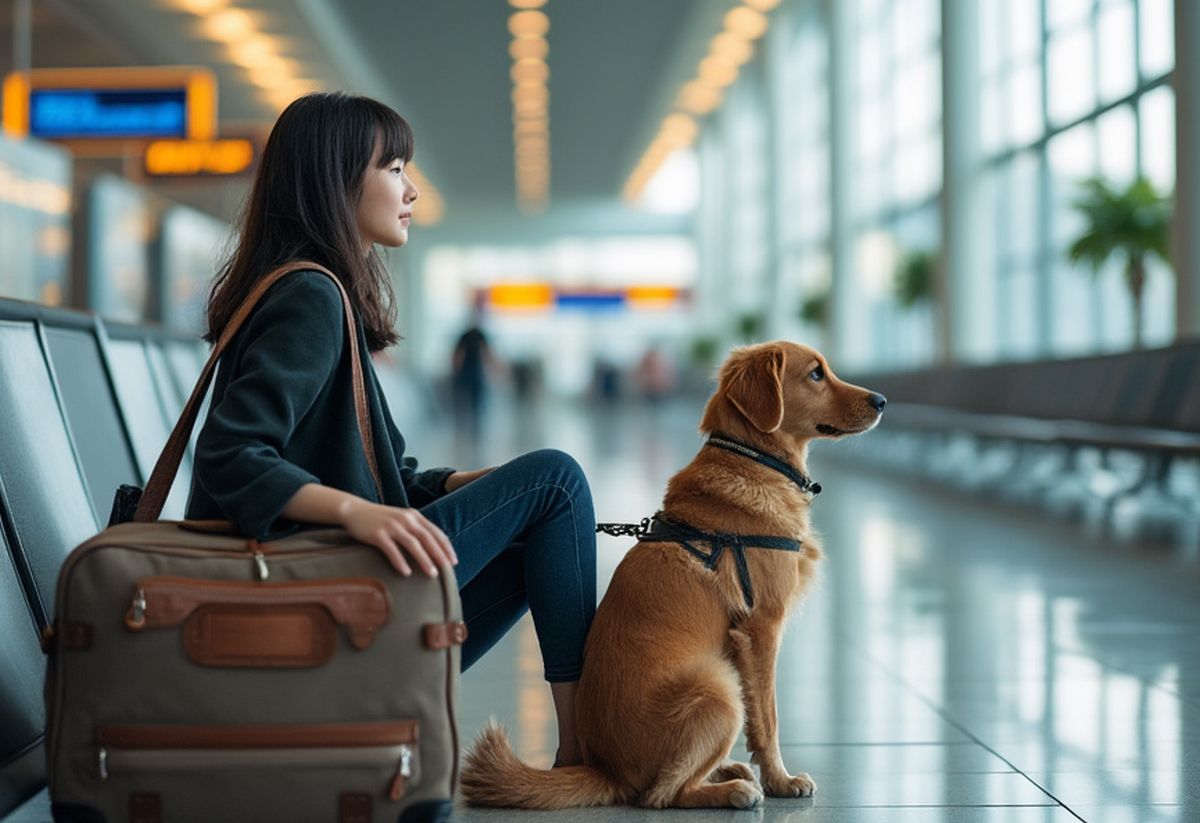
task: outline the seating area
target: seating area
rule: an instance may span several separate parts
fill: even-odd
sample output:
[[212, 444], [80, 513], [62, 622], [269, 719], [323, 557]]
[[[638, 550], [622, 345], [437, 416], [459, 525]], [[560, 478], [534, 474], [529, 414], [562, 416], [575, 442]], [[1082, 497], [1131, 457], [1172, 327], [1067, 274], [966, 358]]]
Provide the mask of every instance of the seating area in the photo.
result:
[[[114, 491], [122, 483], [144, 485], [162, 447], [202, 369], [208, 351], [204, 342], [150, 327], [105, 322], [90, 313], [57, 309], [15, 300], [0, 300], [0, 601], [0, 791], [0, 821], [48, 820], [44, 788], [42, 676], [44, 661], [37, 640], [51, 613], [59, 564], [71, 549], [107, 525]], [[190, 479], [192, 444], [163, 512], [163, 518], [182, 518]]]
[[889, 400], [885, 425], [873, 437], [869, 453], [853, 451], [854, 456], [883, 461], [900, 470], [918, 473], [1001, 499], [1030, 504], [1079, 521], [1120, 538], [1167, 540], [1200, 550], [1200, 360], [1200, 342], [1191, 342], [1162, 348], [1042, 362], [952, 367], [882, 375], [855, 375], [848, 379], [886, 394]]

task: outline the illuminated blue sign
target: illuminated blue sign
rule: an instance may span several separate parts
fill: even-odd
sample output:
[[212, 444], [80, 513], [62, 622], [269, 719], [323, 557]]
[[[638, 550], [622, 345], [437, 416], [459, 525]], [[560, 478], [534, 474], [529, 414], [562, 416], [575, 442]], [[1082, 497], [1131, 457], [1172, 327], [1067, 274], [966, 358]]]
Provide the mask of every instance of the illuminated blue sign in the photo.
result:
[[187, 89], [120, 90], [84, 89], [33, 89], [30, 95], [30, 134], [43, 138], [151, 138], [184, 137], [187, 133]]
[[625, 298], [622, 292], [575, 292], [561, 291], [556, 296], [555, 301], [557, 308], [567, 310], [600, 311], [609, 311], [624, 308]]

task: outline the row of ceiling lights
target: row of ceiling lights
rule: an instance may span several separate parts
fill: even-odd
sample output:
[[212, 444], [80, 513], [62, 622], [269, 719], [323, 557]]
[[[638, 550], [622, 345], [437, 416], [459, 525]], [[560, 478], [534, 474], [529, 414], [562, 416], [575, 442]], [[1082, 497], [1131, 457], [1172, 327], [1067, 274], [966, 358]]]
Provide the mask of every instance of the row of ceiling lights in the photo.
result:
[[[206, 37], [224, 45], [231, 60], [246, 70], [249, 80], [260, 89], [265, 101], [280, 112], [298, 97], [323, 87], [320, 82], [298, 76], [300, 66], [296, 61], [281, 55], [281, 40], [263, 33], [255, 16], [249, 12], [231, 5], [230, 0], [174, 0], [179, 7], [199, 17], [202, 31]], [[414, 164], [410, 162], [407, 172], [422, 193], [414, 205], [413, 218], [418, 224], [429, 225], [440, 221], [444, 213], [444, 203], [439, 192]]]
[[723, 100], [725, 91], [737, 78], [741, 67], [753, 58], [756, 41], [764, 35], [769, 25], [768, 15], [782, 0], [743, 0], [724, 15], [722, 30], [711, 40], [708, 52], [698, 65], [696, 76], [681, 87], [671, 111], [665, 116], [657, 135], [646, 150], [623, 188], [623, 196], [630, 201], [636, 201], [646, 185], [663, 163], [673, 152], [691, 145], [697, 136], [699, 128], [698, 120], [716, 110]]
[[248, 11], [232, 6], [228, 0], [176, 0], [177, 6], [200, 17], [200, 29], [206, 37], [224, 45], [231, 60], [246, 70], [250, 81], [259, 89], [264, 100], [274, 106], [276, 110], [282, 110], [295, 98], [320, 87], [317, 81], [299, 77], [299, 65], [297, 61], [281, 56], [279, 39], [261, 33], [258, 19]]
[[545, 209], [548, 200], [550, 169], [548, 65], [547, 66], [549, 18], [542, 9], [547, 0], [508, 0], [515, 11], [509, 17], [508, 26], [512, 39], [509, 48], [511, 66], [515, 179], [519, 205], [525, 212], [537, 212]]

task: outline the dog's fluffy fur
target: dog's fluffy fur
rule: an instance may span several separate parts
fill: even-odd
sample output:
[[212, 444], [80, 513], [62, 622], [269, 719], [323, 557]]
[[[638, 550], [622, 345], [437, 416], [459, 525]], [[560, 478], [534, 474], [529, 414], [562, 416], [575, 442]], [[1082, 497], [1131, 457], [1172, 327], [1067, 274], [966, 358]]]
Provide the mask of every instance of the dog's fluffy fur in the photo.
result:
[[[811, 796], [816, 786], [807, 774], [788, 774], [779, 750], [775, 693], [775, 665], [786, 614], [812, 579], [822, 550], [809, 522], [809, 500], [788, 478], [749, 459], [720, 449], [702, 448], [692, 462], [669, 480], [662, 509], [665, 516], [710, 531], [799, 537], [805, 547], [798, 553], [753, 549], [746, 550], [755, 593], [754, 610], [746, 610], [733, 559], [727, 552], [712, 572], [675, 543], [639, 543], [623, 558], [599, 607], [587, 640], [575, 711], [584, 764], [541, 771], [520, 762], [498, 725], [489, 724], [466, 757], [462, 774], [463, 793], [470, 804], [540, 809], [632, 803], [648, 807], [756, 807], [765, 796]], [[818, 437], [837, 438], [866, 431], [881, 417], [868, 390], [837, 380], [818, 351], [794, 343], [779, 341], [736, 349], [721, 367], [717, 389], [704, 410], [700, 432], [720, 431], [782, 458], [806, 474], [807, 443]], [[741, 728], [760, 778], [746, 765], [728, 759]]]

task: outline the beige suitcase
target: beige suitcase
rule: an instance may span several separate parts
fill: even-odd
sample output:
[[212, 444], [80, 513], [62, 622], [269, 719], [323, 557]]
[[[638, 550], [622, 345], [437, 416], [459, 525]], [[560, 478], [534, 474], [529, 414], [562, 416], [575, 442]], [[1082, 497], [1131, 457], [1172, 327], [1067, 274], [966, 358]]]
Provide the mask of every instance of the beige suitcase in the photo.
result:
[[[219, 354], [259, 297], [274, 280], [311, 263], [275, 271], [254, 290], [217, 344], [148, 484], [133, 521], [113, 524], [72, 551], [59, 573], [54, 624], [45, 635], [49, 663], [46, 680], [48, 782], [55, 820], [146, 823], [267, 821], [359, 823], [448, 819], [457, 782], [458, 744], [456, 711], [461, 644], [466, 634], [452, 568], [435, 577], [398, 575], [376, 549], [356, 542], [341, 528], [317, 528], [265, 543], [237, 535], [225, 521], [157, 521]], [[357, 340], [348, 299], [344, 300], [351, 341]], [[369, 420], [359, 417], [365, 444], [369, 442]]]

